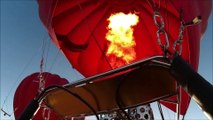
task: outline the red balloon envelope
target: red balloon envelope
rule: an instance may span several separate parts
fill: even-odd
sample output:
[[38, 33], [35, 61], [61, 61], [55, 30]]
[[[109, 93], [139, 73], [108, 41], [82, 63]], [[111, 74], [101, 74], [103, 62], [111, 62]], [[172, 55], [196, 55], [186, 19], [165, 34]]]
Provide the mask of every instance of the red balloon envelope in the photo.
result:
[[[25, 108], [33, 98], [35, 98], [38, 92], [39, 84], [39, 73], [34, 73], [30, 75], [23, 80], [18, 87], [15, 93], [13, 104], [14, 110], [15, 119], [18, 119], [24, 110]], [[46, 72], [42, 73], [42, 74], [45, 81], [45, 87], [47, 87], [51, 85], [63, 85], [68, 83], [69, 82], [65, 79], [60, 77], [60, 76]], [[40, 108], [39, 110], [33, 118], [33, 120], [38, 120], [45, 119], [43, 118], [48, 116], [48, 115], [47, 111], [42, 111], [44, 110]], [[51, 111], [50, 116], [50, 120], [60, 120], [60, 117], [56, 115], [53, 111]]]
[[[191, 64], [196, 71], [198, 65], [200, 40], [206, 28], [209, 15], [211, 11], [211, 0], [134, 0], [61, 0], [38, 0], [39, 6], [40, 17], [47, 29], [52, 39], [56, 45], [65, 55], [74, 68], [75, 68], [86, 77], [88, 77], [106, 71], [113, 69], [114, 64], [122, 61], [111, 55], [108, 55], [109, 45], [111, 44], [108, 39], [107, 34], [110, 34], [109, 21], [110, 16], [121, 12], [125, 14], [131, 13], [138, 16], [138, 21], [137, 25], [132, 26], [133, 31], [132, 35], [134, 39], [134, 46], [130, 49], [134, 49], [134, 58], [131, 62], [137, 61], [146, 58], [156, 55], [162, 55], [163, 51], [159, 45], [156, 37], [157, 27], [154, 23], [153, 17], [154, 13], [153, 8], [157, 7], [164, 20], [165, 26], [165, 31], [167, 31], [170, 45], [169, 50], [174, 53], [172, 49], [173, 44], [178, 38], [180, 23], [180, 16], [179, 12], [182, 8], [183, 14], [183, 18], [185, 22], [192, 21], [197, 16], [202, 16], [202, 22], [198, 25], [185, 29], [183, 36], [183, 43], [182, 57]], [[190, 97], [181, 88], [181, 114], [184, 115], [189, 105]], [[166, 106], [176, 112], [176, 105], [167, 103], [165, 103]], [[161, 43], [165, 43], [163, 37]], [[129, 48], [125, 51], [129, 52]], [[119, 22], [125, 21], [124, 19]], [[151, 2], [154, 1], [154, 4]]]

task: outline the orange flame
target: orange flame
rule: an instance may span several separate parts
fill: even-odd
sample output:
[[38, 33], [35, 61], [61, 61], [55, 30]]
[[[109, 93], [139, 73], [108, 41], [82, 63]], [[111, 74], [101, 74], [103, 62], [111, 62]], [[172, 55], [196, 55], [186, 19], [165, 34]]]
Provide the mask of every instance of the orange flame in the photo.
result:
[[108, 29], [108, 33], [106, 35], [106, 39], [110, 42], [106, 55], [109, 59], [109, 61], [113, 68], [116, 68], [129, 63], [136, 59], [136, 53], [134, 49], [134, 47], [136, 44], [133, 34], [133, 29], [132, 27], [136, 25], [138, 22], [139, 17], [136, 15], [131, 13], [127, 14], [121, 12], [119, 13], [113, 14], [107, 19], [109, 22], [109, 24], [107, 28]]

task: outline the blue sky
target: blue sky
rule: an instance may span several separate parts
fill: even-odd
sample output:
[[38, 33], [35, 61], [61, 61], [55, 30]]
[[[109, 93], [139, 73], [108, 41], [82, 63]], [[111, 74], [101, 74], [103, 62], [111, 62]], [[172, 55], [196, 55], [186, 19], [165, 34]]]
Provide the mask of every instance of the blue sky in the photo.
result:
[[[41, 51], [42, 41], [43, 40], [47, 41], [46, 51], [50, 51], [49, 54], [45, 53], [46, 57], [45, 58], [47, 62], [45, 66], [45, 70], [54, 73], [58, 74], [63, 77], [68, 79], [71, 82], [81, 78], [72, 68], [71, 66], [61, 53], [55, 47], [50, 40], [42, 24], [39, 19], [38, 14], [38, 6], [36, 1], [28, 0], [2, 0], [1, 3], [1, 67], [1, 107], [10, 114], [13, 114], [12, 105], [14, 92], [16, 88], [22, 79], [34, 72], [39, 71], [39, 65], [41, 57], [42, 49]], [[212, 15], [211, 17], [207, 30], [203, 39], [201, 42], [200, 63], [198, 72], [211, 83], [213, 83], [212, 76]], [[202, 112], [198, 107], [195, 102], [192, 101], [189, 108], [185, 118], [188, 119], [207, 119]], [[174, 118], [174, 114], [168, 110], [163, 108], [167, 118]], [[156, 104], [152, 104], [156, 116], [154, 117], [159, 118], [159, 113], [156, 109]], [[14, 119], [13, 117], [3, 116], [2, 111], [0, 119]]]

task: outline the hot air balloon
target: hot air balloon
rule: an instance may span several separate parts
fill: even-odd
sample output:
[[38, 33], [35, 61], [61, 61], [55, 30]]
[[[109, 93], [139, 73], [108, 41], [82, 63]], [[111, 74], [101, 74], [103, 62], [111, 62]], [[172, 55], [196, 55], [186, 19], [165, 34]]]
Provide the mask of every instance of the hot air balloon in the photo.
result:
[[[68, 1], [46, 0], [38, 0], [40, 17], [54, 43], [62, 51], [73, 67], [87, 78], [79, 82], [71, 84], [70, 87], [77, 86], [82, 86], [83, 90], [81, 87], [70, 88], [80, 94], [84, 97], [93, 99], [91, 104], [96, 105], [98, 111], [103, 112], [113, 108], [114, 104], [105, 106], [98, 102], [101, 107], [96, 104], [100, 97], [104, 101], [108, 100], [108, 95], [103, 96], [100, 86], [104, 89], [111, 89], [116, 91], [117, 87], [111, 84], [120, 84], [114, 80], [120, 79], [121, 74], [132, 80], [127, 81], [129, 89], [135, 89], [129, 86], [136, 86], [137, 82], [142, 82], [144, 74], [150, 74], [157, 77], [155, 78], [150, 77], [151, 84], [145, 80], [143, 83], [146, 89], [152, 97], [148, 98], [148, 92], [146, 95], [147, 99], [142, 102], [144, 104], [148, 102], [154, 101], [163, 96], [168, 98], [161, 103], [176, 113], [176, 105], [169, 102], [174, 101], [179, 101], [179, 111], [181, 115], [185, 115], [190, 101], [189, 95], [180, 87], [178, 95], [173, 93], [177, 93], [176, 88], [176, 83], [172, 77], [168, 74], [168, 69], [163, 68], [163, 72], [155, 66], [154, 72], [151, 67], [145, 67], [138, 70], [127, 65], [138, 65], [140, 61], [146, 62], [158, 56], [162, 56], [167, 60], [174, 54], [178, 54], [193, 67], [194, 70], [197, 70], [199, 54], [199, 47], [201, 38], [205, 31], [211, 10], [211, 0], [207, 0], [203, 1], [199, 0], [175, 0], [171, 1], [167, 0], [76, 0]], [[62, 116], [85, 114], [91, 114], [91, 112], [85, 113], [81, 113], [81, 110], [71, 111], [60, 109], [61, 107], [53, 102], [57, 97], [64, 96], [69, 97], [62, 92], [55, 94], [55, 97], [47, 96], [48, 105], [49, 105]], [[146, 86], [152, 84], [157, 89], [162, 90], [158, 84], [158, 81], [165, 81], [164, 88], [170, 91], [153, 96], [155, 90], [146, 88]], [[136, 103], [140, 103], [141, 98], [136, 97], [139, 101], [124, 103], [130, 106]], [[110, 84], [111, 88], [103, 88], [105, 84]], [[166, 60], [157, 57], [161, 62]], [[89, 109], [84, 106], [78, 105], [84, 109]], [[100, 96], [94, 96], [94, 91]], [[109, 72], [115, 70], [116, 74]], [[133, 92], [141, 91], [139, 88]], [[77, 100], [72, 98], [75, 104]], [[104, 76], [108, 76], [105, 78], [100, 78]], [[129, 91], [123, 91], [127, 94]], [[168, 80], [164, 79], [165, 75]], [[82, 83], [89, 84], [88, 86]], [[106, 90], [106, 93], [111, 92]], [[78, 107], [74, 105], [73, 107]], [[144, 64], [140, 65], [145, 66]]]
[[[39, 85], [40, 80], [39, 76], [42, 75], [42, 76], [45, 81], [44, 85], [45, 88], [52, 85], [63, 85], [68, 83], [69, 82], [65, 79], [55, 74], [47, 73], [49, 72], [44, 72], [41, 74], [38, 72], [30, 75], [23, 79], [22, 81], [16, 90], [14, 97], [13, 105], [14, 109], [14, 113], [15, 119], [19, 119], [22, 113], [26, 107], [30, 102], [33, 99], [38, 95]], [[47, 108], [44, 103], [41, 103], [41, 106], [37, 113], [33, 118], [33, 120], [38, 120], [45, 119], [49, 118], [50, 119], [59, 120], [62, 118], [56, 114], [52, 110]]]

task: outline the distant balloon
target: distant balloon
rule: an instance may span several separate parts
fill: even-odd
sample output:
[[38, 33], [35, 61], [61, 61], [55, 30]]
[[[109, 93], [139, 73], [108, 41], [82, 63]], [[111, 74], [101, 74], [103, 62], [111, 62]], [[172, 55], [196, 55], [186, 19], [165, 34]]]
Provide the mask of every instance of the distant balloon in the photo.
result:
[[[30, 101], [38, 95], [39, 81], [39, 73], [34, 73], [30, 75], [23, 80], [22, 81], [16, 90], [14, 98], [13, 104], [15, 119], [18, 119], [24, 110], [27, 105], [28, 105]], [[45, 71], [42, 75], [45, 81], [45, 87], [47, 87], [53, 85], [63, 85], [68, 83], [68, 80], [65, 79], [60, 77], [60, 76], [46, 72]], [[41, 107], [33, 118], [33, 120], [41, 120], [45, 118], [43, 117], [48, 117], [48, 111], [42, 106], [45, 104], [41, 104]], [[50, 108], [50, 115], [49, 119], [52, 120], [61, 120], [59, 116], [57, 116]]]
[[[169, 51], [173, 52], [172, 46], [178, 37], [180, 26], [180, 11], [182, 8], [183, 14], [183, 20], [186, 22], [192, 21], [196, 16], [202, 16], [202, 22], [198, 25], [185, 29], [183, 36], [183, 43], [182, 58], [189, 62], [195, 70], [197, 69], [199, 57], [199, 49], [200, 41], [207, 25], [207, 21], [211, 11], [212, 1], [210, 0], [172, 0], [174, 1], [166, 0], [70, 0], [65, 1], [65, 0], [60, 1], [54, 0], [38, 0], [39, 6], [40, 17], [47, 29], [53, 41], [59, 49], [61, 49], [64, 54], [72, 65], [75, 68], [86, 77], [98, 74], [102, 72], [108, 71], [119, 66], [124, 65], [123, 61], [118, 56], [123, 56], [119, 53], [127, 52], [128, 53], [133, 50], [132, 54], [134, 59], [130, 58], [130, 63], [146, 58], [157, 55], [162, 55], [163, 51], [159, 45], [156, 36], [157, 27], [154, 23], [153, 17], [154, 13], [153, 9], [157, 7], [164, 20], [165, 26], [165, 31], [167, 31], [169, 40]], [[131, 48], [126, 48], [121, 52], [116, 52], [120, 54], [116, 56], [111, 54], [112, 52], [109, 53], [110, 45], [114, 44], [111, 39], [116, 36], [107, 36], [108, 34], [113, 35], [111, 27], [109, 27], [109, 18], [114, 14], [121, 13], [126, 14], [134, 14], [138, 20], [132, 27], [130, 31], [129, 30], [125, 31], [128, 35], [127, 36], [131, 35], [132, 40], [133, 40]], [[186, 92], [181, 89], [180, 112], [183, 116], [185, 114], [189, 104], [190, 98]], [[169, 103], [163, 103], [169, 108], [176, 112], [176, 105]], [[165, 43], [165, 39], [161, 38], [161, 43]], [[120, 43], [116, 47], [120, 50]], [[127, 19], [120, 19], [121, 22]], [[172, 99], [176, 99], [175, 95]], [[156, 3], [152, 4], [152, 1]], [[124, 30], [123, 28], [119, 30]]]

